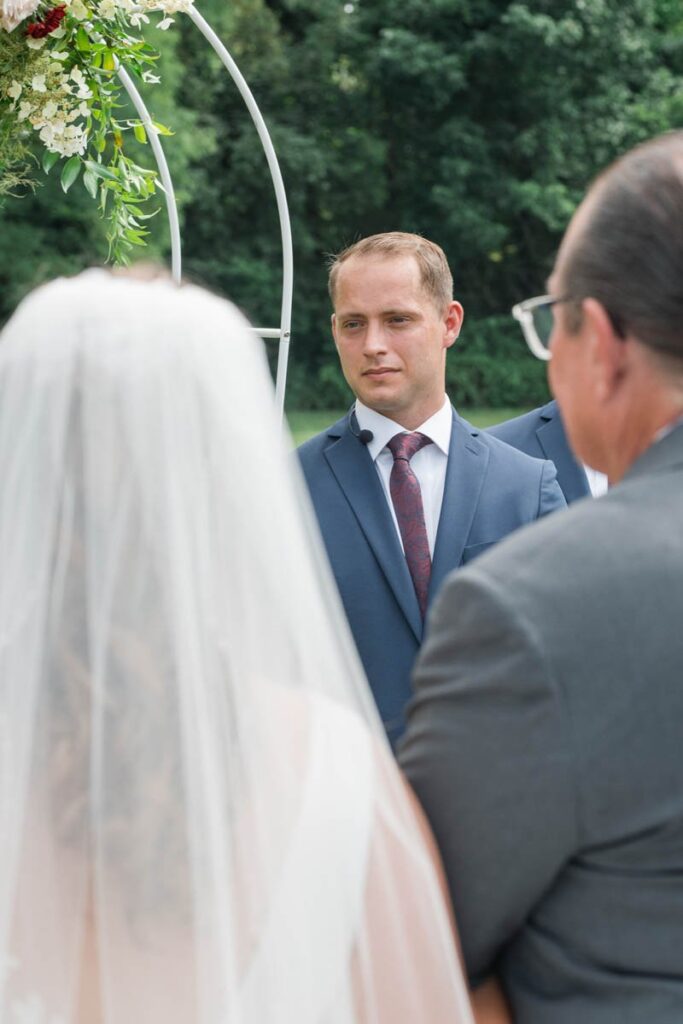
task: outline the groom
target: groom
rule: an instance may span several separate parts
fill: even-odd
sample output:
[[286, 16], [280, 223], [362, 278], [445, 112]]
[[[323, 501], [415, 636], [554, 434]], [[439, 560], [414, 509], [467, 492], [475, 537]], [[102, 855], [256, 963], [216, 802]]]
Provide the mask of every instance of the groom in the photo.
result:
[[395, 232], [365, 238], [342, 252], [331, 265], [329, 284], [334, 310], [332, 329], [345, 378], [358, 398], [349, 414], [299, 448], [300, 459], [351, 629], [388, 735], [394, 742], [404, 730], [404, 709], [411, 695], [410, 673], [422, 639], [425, 614], [444, 577], [453, 569], [470, 561], [515, 529], [565, 504], [551, 463], [531, 458], [471, 426], [457, 415], [445, 395], [445, 355], [458, 337], [463, 317], [462, 305], [453, 299], [453, 283], [445, 255], [437, 245], [417, 235]]

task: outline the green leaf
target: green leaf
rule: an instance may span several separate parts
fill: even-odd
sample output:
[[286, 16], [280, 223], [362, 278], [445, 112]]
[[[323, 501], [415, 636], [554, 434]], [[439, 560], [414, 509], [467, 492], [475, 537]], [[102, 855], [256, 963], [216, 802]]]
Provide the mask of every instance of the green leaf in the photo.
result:
[[59, 153], [47, 151], [43, 155], [42, 162], [42, 166], [45, 173], [48, 174], [59, 158]]
[[79, 51], [86, 52], [93, 48], [87, 33], [82, 25], [79, 25], [76, 34], [76, 46]]
[[98, 187], [98, 177], [89, 169], [85, 169], [83, 176], [83, 183], [86, 189], [92, 198], [96, 200]]
[[105, 166], [94, 161], [88, 161], [85, 161], [86, 169], [90, 171], [98, 177], [118, 182], [118, 174]]
[[134, 135], [138, 142], [143, 143], [147, 143], [147, 134], [144, 126], [141, 122], [133, 125], [133, 129]]
[[153, 121], [152, 123], [154, 127], [160, 135], [165, 136], [173, 136], [175, 133], [165, 126], [157, 121]]
[[62, 170], [60, 182], [63, 190], [66, 193], [77, 179], [81, 171], [82, 161], [80, 156], [74, 155], [66, 162]]
[[144, 239], [148, 233], [135, 231], [131, 229], [126, 229], [124, 234], [127, 241], [136, 246], [145, 246], [146, 243]]

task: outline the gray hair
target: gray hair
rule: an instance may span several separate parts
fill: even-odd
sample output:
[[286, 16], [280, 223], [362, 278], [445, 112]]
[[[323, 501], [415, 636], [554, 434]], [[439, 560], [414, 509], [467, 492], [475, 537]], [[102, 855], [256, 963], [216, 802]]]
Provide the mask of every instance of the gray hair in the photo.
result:
[[[629, 334], [661, 355], [683, 360], [683, 132], [677, 131], [660, 136], [634, 149], [619, 159], [598, 178], [588, 195], [585, 224], [568, 247], [562, 270], [563, 292], [578, 305], [583, 298], [592, 297], [603, 305], [619, 335]], [[578, 327], [581, 317], [576, 308], [573, 327]]]

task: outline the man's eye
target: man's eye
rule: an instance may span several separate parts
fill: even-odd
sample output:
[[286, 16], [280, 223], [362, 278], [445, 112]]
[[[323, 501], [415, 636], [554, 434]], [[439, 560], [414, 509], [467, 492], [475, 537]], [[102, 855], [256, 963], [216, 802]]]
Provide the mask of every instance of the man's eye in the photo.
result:
[[343, 328], [347, 330], [353, 330], [358, 328], [362, 323], [358, 320], [347, 320], [343, 322]]
[[409, 323], [409, 317], [401, 315], [398, 315], [391, 317], [390, 322], [396, 324]]

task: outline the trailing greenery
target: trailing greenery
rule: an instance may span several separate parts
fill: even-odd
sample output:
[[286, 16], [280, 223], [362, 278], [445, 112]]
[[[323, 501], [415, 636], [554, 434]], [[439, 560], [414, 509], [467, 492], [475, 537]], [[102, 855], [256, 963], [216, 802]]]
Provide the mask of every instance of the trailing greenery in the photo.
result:
[[17, 133], [5, 122], [3, 115], [10, 105], [10, 99], [7, 92], [13, 80], [24, 77], [31, 62], [35, 60], [36, 53], [26, 47], [24, 39], [17, 35], [4, 33], [0, 39], [1, 54], [0, 69], [0, 197], [7, 196], [20, 197], [26, 189], [32, 187], [34, 180], [30, 165], [33, 158], [28, 140], [28, 132]]
[[[362, 235], [393, 228], [420, 232], [443, 245], [454, 273], [456, 294], [467, 310], [463, 334], [448, 359], [448, 389], [458, 404], [531, 406], [547, 399], [543, 367], [530, 356], [508, 310], [518, 300], [542, 292], [560, 236], [590, 178], [619, 153], [657, 132], [683, 125], [683, 9], [677, 0], [365, 0], [197, 0], [198, 6], [234, 54], [267, 120], [281, 164], [292, 213], [295, 253], [295, 296], [288, 404], [293, 408], [344, 408], [350, 400], [330, 338], [325, 256]], [[255, 322], [273, 327], [279, 320], [280, 246], [276, 208], [264, 160], [250, 120], [232, 83], [196, 29], [180, 17], [162, 53], [161, 84], [153, 92], [154, 116], [171, 121], [177, 136], [165, 145], [181, 204], [186, 273], [236, 300]], [[8, 201], [0, 212], [0, 317], [6, 316], [19, 296], [39, 279], [98, 258], [101, 229], [93, 212], [72, 191], [66, 203], [52, 191], [53, 206], [35, 195], [18, 204]], [[152, 225], [152, 250], [162, 254], [168, 240], [161, 216]]]

